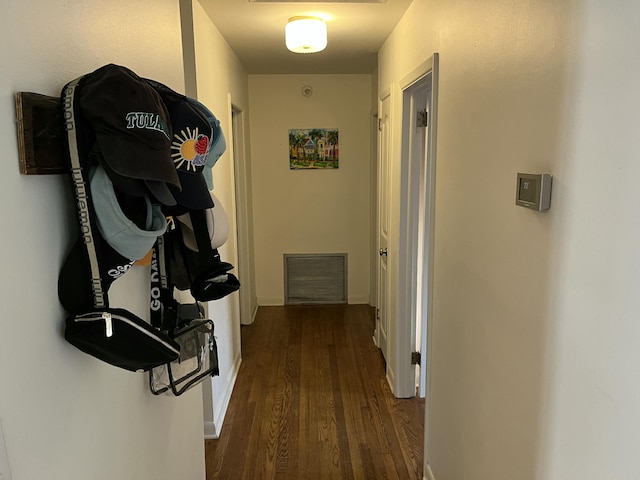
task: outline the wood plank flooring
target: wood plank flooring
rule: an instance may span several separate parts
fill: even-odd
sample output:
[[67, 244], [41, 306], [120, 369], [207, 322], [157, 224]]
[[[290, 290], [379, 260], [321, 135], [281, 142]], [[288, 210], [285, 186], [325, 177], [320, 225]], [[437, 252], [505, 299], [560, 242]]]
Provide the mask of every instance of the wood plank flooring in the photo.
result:
[[242, 327], [242, 363], [219, 439], [205, 441], [207, 480], [224, 479], [266, 480], [271, 479], [311, 480], [332, 479], [380, 479], [417, 480], [422, 478], [424, 401], [420, 399], [396, 399], [391, 393], [385, 377], [383, 358], [372, 340], [374, 321], [371, 307], [364, 305], [260, 307], [254, 324]]

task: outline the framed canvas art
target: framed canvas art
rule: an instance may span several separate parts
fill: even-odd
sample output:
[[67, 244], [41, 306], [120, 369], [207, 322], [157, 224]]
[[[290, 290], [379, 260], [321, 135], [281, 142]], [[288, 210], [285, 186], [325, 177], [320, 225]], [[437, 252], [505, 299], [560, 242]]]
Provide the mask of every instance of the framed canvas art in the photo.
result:
[[339, 142], [338, 129], [289, 129], [289, 145], [290, 169], [335, 169], [339, 168]]

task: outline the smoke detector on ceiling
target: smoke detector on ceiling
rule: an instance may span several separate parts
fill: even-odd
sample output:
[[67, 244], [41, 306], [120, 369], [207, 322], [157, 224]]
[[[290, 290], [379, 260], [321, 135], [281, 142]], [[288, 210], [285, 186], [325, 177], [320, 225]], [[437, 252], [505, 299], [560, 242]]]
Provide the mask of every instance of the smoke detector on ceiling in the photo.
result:
[[313, 92], [313, 90], [312, 86], [308, 85], [304, 85], [301, 90], [302, 96], [307, 97], [308, 97], [312, 96]]

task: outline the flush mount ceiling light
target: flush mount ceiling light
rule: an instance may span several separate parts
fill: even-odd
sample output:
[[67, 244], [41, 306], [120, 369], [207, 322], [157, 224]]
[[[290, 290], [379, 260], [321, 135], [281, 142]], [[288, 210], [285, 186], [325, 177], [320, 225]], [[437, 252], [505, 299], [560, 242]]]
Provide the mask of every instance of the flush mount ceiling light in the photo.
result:
[[285, 29], [285, 33], [286, 45], [289, 50], [296, 53], [314, 53], [323, 50], [327, 44], [327, 28], [325, 23], [321, 18], [309, 16], [296, 16], [289, 19]]

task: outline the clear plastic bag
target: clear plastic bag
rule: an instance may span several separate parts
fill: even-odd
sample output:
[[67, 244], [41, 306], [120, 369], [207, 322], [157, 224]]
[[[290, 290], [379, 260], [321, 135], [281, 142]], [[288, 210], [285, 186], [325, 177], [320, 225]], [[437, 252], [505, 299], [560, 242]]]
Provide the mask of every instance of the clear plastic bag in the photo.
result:
[[150, 389], [154, 395], [167, 394], [179, 396], [209, 376], [214, 376], [219, 374], [218, 366], [217, 347], [214, 334], [214, 323], [210, 320], [193, 320], [175, 333], [174, 340], [180, 347], [180, 355], [178, 359], [150, 370]]

